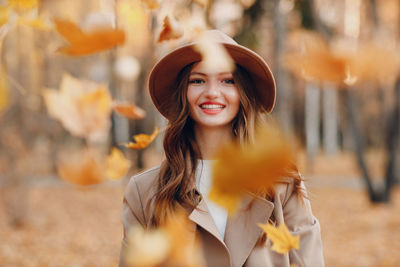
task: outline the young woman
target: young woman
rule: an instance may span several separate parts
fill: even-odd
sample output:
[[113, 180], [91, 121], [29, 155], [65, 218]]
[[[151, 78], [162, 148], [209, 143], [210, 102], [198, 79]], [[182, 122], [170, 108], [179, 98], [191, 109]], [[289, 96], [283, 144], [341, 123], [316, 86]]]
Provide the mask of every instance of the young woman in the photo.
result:
[[149, 77], [149, 91], [155, 105], [162, 115], [168, 119], [168, 125], [164, 137], [164, 145], [165, 159], [161, 165], [141, 173], [131, 178], [126, 190], [122, 213], [124, 236], [122, 243], [122, 251], [126, 246], [126, 235], [132, 225], [140, 225], [146, 229], [160, 225], [180, 206], [189, 211], [189, 220], [195, 224], [196, 232], [200, 238], [207, 266], [289, 266], [294, 263], [300, 265], [300, 261], [291, 252], [287, 255], [278, 254], [270, 249], [272, 243], [257, 224], [271, 222], [276, 224], [285, 223], [293, 235], [300, 235], [300, 247], [297, 252], [305, 266], [324, 266], [319, 224], [312, 214], [309, 201], [304, 196], [305, 189], [300, 176], [286, 177], [285, 182], [276, 186], [273, 195], [263, 196], [250, 195], [242, 201], [242, 208], [233, 216], [228, 216], [226, 209], [207, 199], [211, 178], [210, 162], [213, 154], [218, 146], [231, 140], [246, 143], [252, 140], [255, 130], [262, 120], [263, 114], [271, 111], [275, 102], [275, 83], [270, 69], [261, 57], [249, 49], [238, 44], [231, 38], [219, 31], [211, 30], [206, 33], [211, 41], [223, 44], [237, 66], [233, 73], [224, 71], [217, 72], [209, 70], [193, 47], [195, 43], [185, 45], [164, 56], [154, 67]]

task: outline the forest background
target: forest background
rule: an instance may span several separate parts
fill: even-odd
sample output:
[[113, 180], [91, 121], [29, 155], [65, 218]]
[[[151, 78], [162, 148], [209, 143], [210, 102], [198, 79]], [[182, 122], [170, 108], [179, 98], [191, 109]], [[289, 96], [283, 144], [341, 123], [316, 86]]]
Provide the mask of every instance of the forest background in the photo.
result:
[[[390, 0], [109, 0], [71, 1], [67, 0], [0, 0], [0, 241], [0, 266], [117, 266], [122, 230], [120, 213], [124, 188], [131, 175], [162, 161], [162, 130], [166, 123], [152, 105], [146, 86], [147, 76], [152, 66], [163, 54], [207, 28], [217, 28], [227, 33], [240, 43], [258, 52], [269, 64], [275, 76], [278, 90], [276, 106], [272, 114], [292, 145], [299, 169], [306, 179], [314, 212], [321, 222], [326, 266], [395, 266], [399, 262], [400, 234], [400, 192], [398, 188], [400, 168], [398, 140], [400, 91], [399, 70], [400, 1]], [[146, 133], [131, 148], [122, 145], [132, 141], [133, 135]], [[65, 95], [73, 98], [79, 95], [79, 104], [67, 102]], [[161, 129], [160, 136], [150, 135], [156, 127]], [[113, 147], [119, 148], [124, 154], [111, 154]], [[114, 164], [119, 166], [117, 170], [106, 167]], [[53, 92], [65, 92], [64, 96]]]

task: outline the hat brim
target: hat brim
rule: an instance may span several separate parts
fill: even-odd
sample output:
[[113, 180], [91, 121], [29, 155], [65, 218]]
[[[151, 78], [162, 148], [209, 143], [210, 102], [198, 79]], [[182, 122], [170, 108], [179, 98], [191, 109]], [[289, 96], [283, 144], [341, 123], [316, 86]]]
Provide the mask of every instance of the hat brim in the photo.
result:
[[[156, 107], [163, 116], [169, 120], [168, 111], [163, 108], [162, 102], [168, 100], [175, 89], [175, 82], [181, 70], [190, 63], [201, 61], [201, 55], [193, 49], [193, 43], [179, 48], [173, 51], [161, 59], [153, 68], [149, 77], [149, 92]], [[251, 50], [243, 46], [236, 44], [230, 44], [222, 43], [225, 47], [235, 63], [241, 66], [247, 70], [256, 88], [257, 98], [265, 112], [271, 112], [274, 106], [276, 95], [276, 88], [274, 78], [270, 69], [266, 62], [257, 54]]]

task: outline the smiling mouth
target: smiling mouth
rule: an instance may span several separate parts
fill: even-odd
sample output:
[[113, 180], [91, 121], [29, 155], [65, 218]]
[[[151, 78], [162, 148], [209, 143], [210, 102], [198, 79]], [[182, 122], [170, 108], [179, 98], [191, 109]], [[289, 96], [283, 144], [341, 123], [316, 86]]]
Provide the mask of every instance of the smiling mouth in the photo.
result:
[[211, 110], [209, 111], [217, 110], [221, 110], [226, 107], [224, 105], [216, 104], [201, 104], [200, 107], [201, 108], [205, 110]]

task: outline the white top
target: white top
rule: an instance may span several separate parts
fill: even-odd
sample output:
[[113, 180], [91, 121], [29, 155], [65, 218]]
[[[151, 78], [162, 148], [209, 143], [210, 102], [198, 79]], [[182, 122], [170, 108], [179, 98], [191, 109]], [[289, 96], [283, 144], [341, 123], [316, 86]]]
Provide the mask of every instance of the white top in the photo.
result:
[[208, 197], [211, 188], [212, 178], [212, 160], [199, 160], [198, 165], [196, 171], [196, 185], [207, 205], [209, 211], [212, 217], [223, 240], [224, 238], [225, 231], [228, 213], [226, 209], [212, 201]]

